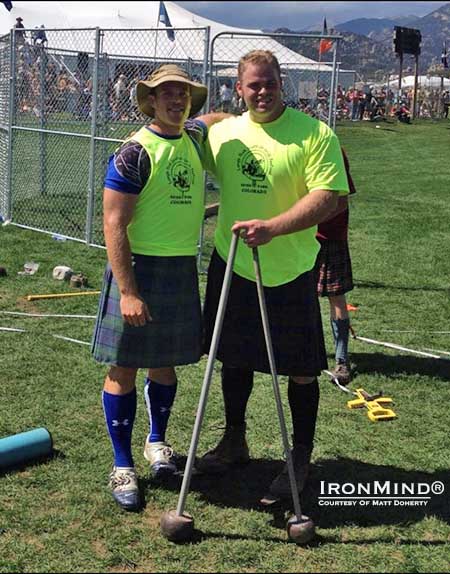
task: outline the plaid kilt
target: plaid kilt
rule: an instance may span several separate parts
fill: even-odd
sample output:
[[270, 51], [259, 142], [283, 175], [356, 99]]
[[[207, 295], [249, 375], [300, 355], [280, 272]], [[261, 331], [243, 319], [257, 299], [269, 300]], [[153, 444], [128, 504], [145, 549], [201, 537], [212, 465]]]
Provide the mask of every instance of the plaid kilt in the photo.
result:
[[112, 365], [133, 368], [156, 368], [195, 363], [201, 358], [202, 325], [201, 311], [196, 263], [195, 257], [188, 256], [162, 257], [133, 255], [134, 270], [139, 292], [148, 305], [153, 320], [142, 327], [135, 327], [123, 321], [120, 309], [120, 294], [109, 264], [106, 268], [91, 350], [96, 361]]
[[344, 294], [352, 290], [354, 286], [353, 281], [351, 260], [347, 241], [343, 240], [324, 240], [318, 239], [321, 245], [321, 248], [318, 254], [315, 267], [317, 282], [317, 292], [320, 297], [324, 297], [329, 295], [336, 296]]
[[[300, 376], [317, 376], [327, 365], [320, 311], [315, 285], [314, 271], [310, 271], [301, 275], [287, 284], [275, 287], [265, 287], [265, 296], [277, 372], [281, 375]], [[256, 284], [233, 273], [230, 291], [221, 335], [218, 347], [217, 358], [227, 366], [244, 368], [248, 370], [270, 373]], [[205, 334], [204, 352], [209, 352], [226, 264], [214, 250], [209, 268], [204, 310]]]

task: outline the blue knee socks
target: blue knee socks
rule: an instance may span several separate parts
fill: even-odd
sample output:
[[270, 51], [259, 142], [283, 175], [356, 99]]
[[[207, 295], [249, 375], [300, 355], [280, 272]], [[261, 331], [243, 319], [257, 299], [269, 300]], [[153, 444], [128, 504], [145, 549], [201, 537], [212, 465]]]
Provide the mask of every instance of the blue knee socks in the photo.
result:
[[147, 377], [145, 380], [144, 394], [150, 422], [148, 442], [156, 442], [165, 441], [165, 436], [172, 405], [176, 396], [177, 385], [163, 385], [156, 382], [152, 381]]
[[105, 418], [114, 451], [114, 465], [120, 467], [133, 467], [134, 465], [131, 450], [131, 440], [136, 411], [136, 388], [129, 393], [124, 395], [113, 395], [103, 390], [102, 397]]
[[335, 346], [335, 357], [337, 363], [341, 362], [346, 363], [348, 362], [348, 351], [349, 333], [350, 323], [349, 319], [331, 319], [331, 324]]

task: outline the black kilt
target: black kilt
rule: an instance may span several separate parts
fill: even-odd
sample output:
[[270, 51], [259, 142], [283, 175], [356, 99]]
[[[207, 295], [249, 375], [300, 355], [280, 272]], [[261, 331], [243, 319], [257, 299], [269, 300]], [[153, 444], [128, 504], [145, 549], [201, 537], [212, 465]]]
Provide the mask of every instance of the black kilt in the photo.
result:
[[[327, 363], [319, 305], [316, 290], [314, 270], [301, 275], [289, 283], [275, 287], [265, 287], [265, 296], [277, 372], [281, 375], [300, 376], [318, 376], [322, 370], [327, 368]], [[268, 373], [270, 370], [258, 300], [256, 284], [233, 273], [230, 291], [221, 335], [218, 347], [217, 358], [227, 366]], [[209, 352], [226, 264], [214, 250], [209, 268], [204, 310], [205, 336], [204, 351]]]
[[157, 368], [196, 363], [201, 357], [202, 328], [201, 309], [195, 256], [162, 257], [133, 255], [134, 270], [139, 292], [148, 305], [153, 320], [140, 327], [136, 327], [124, 322], [120, 309], [120, 294], [109, 264], [105, 271], [103, 286], [92, 344], [92, 352], [95, 359], [100, 362], [123, 367], [138, 368]]
[[352, 290], [354, 286], [353, 280], [351, 260], [347, 240], [325, 240], [319, 239], [321, 248], [318, 254], [315, 267], [316, 273], [318, 295], [322, 297], [329, 296], [336, 296], [344, 294]]

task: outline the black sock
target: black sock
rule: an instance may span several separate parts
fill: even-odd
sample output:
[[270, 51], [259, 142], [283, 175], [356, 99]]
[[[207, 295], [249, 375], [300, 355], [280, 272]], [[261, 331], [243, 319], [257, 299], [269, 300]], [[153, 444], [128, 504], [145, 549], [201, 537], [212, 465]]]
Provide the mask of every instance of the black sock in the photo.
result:
[[319, 402], [319, 385], [316, 377], [312, 383], [308, 384], [298, 384], [289, 378], [288, 391], [288, 399], [291, 412], [293, 427], [293, 439], [294, 445], [300, 444], [308, 447], [312, 447], [314, 439], [316, 422]]
[[222, 365], [222, 389], [225, 409], [226, 427], [245, 425], [245, 417], [247, 404], [253, 388], [253, 371], [237, 368], [227, 367]]

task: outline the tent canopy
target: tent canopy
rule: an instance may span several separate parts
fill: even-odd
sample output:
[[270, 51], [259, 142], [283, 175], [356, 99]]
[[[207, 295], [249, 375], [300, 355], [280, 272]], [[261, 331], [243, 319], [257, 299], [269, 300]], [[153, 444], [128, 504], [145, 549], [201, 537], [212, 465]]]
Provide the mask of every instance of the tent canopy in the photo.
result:
[[[82, 29], [99, 27], [103, 29], [131, 29], [164, 28], [158, 23], [160, 2], [156, 1], [100, 2], [96, 1], [82, 2], [35, 2], [14, 0], [12, 11], [2, 10], [0, 21], [0, 35], [6, 35], [14, 25], [17, 17], [21, 17], [25, 29], [34, 29], [44, 24], [46, 30], [53, 29]], [[237, 36], [231, 39], [228, 34], [237, 33], [264, 33], [260, 30], [252, 30], [228, 26], [196, 15], [186, 10], [176, 3], [168, 1], [164, 3], [171, 23], [174, 28], [201, 28], [210, 27], [210, 40], [221, 33], [228, 33], [226, 37], [217, 41], [214, 48], [214, 62], [232, 65], [236, 64], [241, 56], [252, 49], [261, 48], [261, 38]], [[155, 50], [159, 59], [190, 59], [196, 61], [203, 61], [204, 47], [200, 42], [188, 42], [185, 35], [175, 34], [175, 41], [167, 41], [166, 35], [159, 32]], [[148, 46], [137, 41], [125, 43], [115, 34], [105, 34], [101, 51], [114, 56], [151, 57]], [[274, 53], [282, 64], [292, 64], [298, 69], [318, 70], [319, 63], [290, 50], [272, 38], [265, 37], [263, 46]], [[49, 48], [79, 51], [94, 51], [86, 49], [86, 38], [82, 42], [75, 31], [70, 38], [47, 34]], [[319, 70], [329, 72], [332, 68], [322, 63]]]

